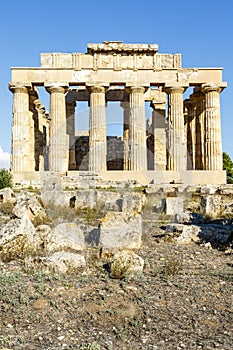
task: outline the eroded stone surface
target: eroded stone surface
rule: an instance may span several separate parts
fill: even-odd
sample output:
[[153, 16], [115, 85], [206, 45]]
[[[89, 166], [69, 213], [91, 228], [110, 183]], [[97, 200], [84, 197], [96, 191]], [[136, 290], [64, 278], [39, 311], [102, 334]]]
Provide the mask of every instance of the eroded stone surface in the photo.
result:
[[108, 212], [106, 216], [102, 220], [100, 227], [100, 237], [99, 246], [103, 248], [104, 251], [110, 251], [128, 249], [139, 249], [141, 245], [142, 226], [141, 217], [137, 212], [132, 213], [124, 212]]
[[77, 252], [81, 251], [85, 249], [84, 234], [80, 227], [78, 226], [74, 223], [64, 223], [57, 225], [47, 237], [47, 243], [46, 245], [47, 251], [52, 252], [64, 250], [62, 251], [70, 251]]
[[5, 203], [15, 203], [16, 201], [16, 196], [12, 189], [10, 188], [5, 188], [0, 190], [0, 202]]

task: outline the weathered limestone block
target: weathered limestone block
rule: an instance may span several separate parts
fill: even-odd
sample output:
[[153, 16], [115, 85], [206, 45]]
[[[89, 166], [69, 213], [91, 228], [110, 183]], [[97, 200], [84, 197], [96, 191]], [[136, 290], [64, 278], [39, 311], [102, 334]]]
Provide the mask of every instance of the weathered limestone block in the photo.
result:
[[185, 212], [181, 214], [176, 214], [175, 217], [175, 222], [178, 223], [189, 223], [194, 225], [201, 224], [203, 221], [203, 219], [201, 215], [197, 213], [191, 212]]
[[0, 231], [0, 245], [4, 245], [4, 244], [9, 242], [20, 236], [22, 237], [26, 237], [27, 240], [31, 242], [33, 241], [33, 236], [35, 232], [35, 229], [33, 225], [27, 215], [25, 215], [21, 218], [17, 218], [12, 220], [2, 227]]
[[53, 254], [47, 257], [41, 259], [41, 266], [44, 271], [58, 273], [66, 273], [76, 271], [76, 270], [84, 268], [86, 265], [85, 259], [83, 255], [67, 252], [62, 251], [60, 252], [56, 252]]
[[75, 198], [75, 208], [93, 208], [96, 206], [97, 198], [97, 193], [95, 190], [89, 189], [91, 190], [82, 190], [76, 191]]
[[16, 201], [16, 196], [12, 189], [10, 188], [5, 188], [0, 190], [0, 202], [7, 203], [15, 203]]
[[58, 225], [52, 230], [51, 234], [47, 238], [46, 248], [48, 252], [65, 251], [70, 251], [77, 252], [81, 251], [85, 249], [84, 234], [80, 227], [74, 223], [63, 223]]
[[69, 207], [70, 205], [70, 198], [74, 197], [73, 196], [73, 192], [65, 191], [56, 190], [52, 191], [43, 191], [41, 194], [41, 198], [44, 205], [45, 206], [60, 206]]
[[224, 205], [224, 214], [228, 214], [233, 215], [233, 201], [229, 202]]
[[15, 206], [12, 211], [12, 212], [16, 217], [21, 218], [26, 214], [27, 214], [30, 219], [32, 219], [36, 216], [40, 215], [45, 217], [46, 215], [45, 211], [37, 197], [29, 197], [26, 195], [21, 196], [23, 197], [18, 198]]
[[219, 195], [208, 195], [204, 196], [201, 196], [201, 210], [203, 215], [206, 215], [210, 217], [211, 218], [216, 218], [219, 216], [221, 208], [221, 196]]
[[166, 205], [166, 201], [163, 197], [162, 199], [156, 201], [153, 206], [153, 212], [157, 213], [161, 213], [165, 211]]
[[215, 185], [208, 185], [201, 187], [200, 191], [202, 193], [200, 194], [205, 194], [209, 195], [216, 194], [219, 189], [219, 186]]
[[144, 263], [144, 259], [139, 256], [133, 252], [131, 251], [122, 251], [115, 254], [114, 255], [110, 266], [111, 272], [111, 276], [115, 278], [120, 279], [134, 275], [136, 273], [141, 272], [143, 271]]
[[97, 204], [99, 207], [103, 207], [107, 210], [113, 211], [111, 210], [119, 211], [121, 210], [122, 202], [121, 196], [119, 193], [106, 191], [97, 191]]
[[141, 245], [142, 225], [141, 217], [137, 212], [132, 213], [124, 212], [108, 212], [104, 219], [103, 218], [100, 227], [100, 237], [99, 246], [103, 248], [104, 251], [111, 251], [129, 249], [139, 249]]
[[12, 220], [2, 227], [0, 231], [0, 245], [2, 248], [1, 256], [7, 260], [11, 260], [17, 257], [23, 257], [28, 254], [34, 249], [34, 245], [33, 238], [35, 233], [35, 229], [33, 225], [27, 215], [25, 215], [21, 218], [17, 218]]
[[166, 225], [166, 233], [167, 233], [174, 237], [176, 241], [183, 244], [187, 244], [193, 242], [198, 242], [201, 240], [200, 239], [199, 235], [201, 231], [201, 227], [193, 225], [188, 225], [172, 223]]
[[228, 195], [232, 196], [233, 194], [233, 184], [229, 184], [225, 185], [221, 185], [218, 187], [219, 191], [219, 194], [224, 195]]
[[39, 247], [46, 252], [47, 252], [47, 245], [48, 237], [52, 236], [51, 235], [51, 232], [52, 230], [50, 226], [42, 224], [42, 225], [37, 226], [36, 229], [33, 239], [34, 243], [35, 246]]
[[140, 213], [142, 210], [146, 200], [146, 196], [144, 194], [136, 193], [124, 193], [122, 199], [122, 212], [136, 212]]
[[179, 197], [167, 197], [166, 200], [166, 213], [167, 215], [171, 215], [182, 214], [184, 210], [183, 198]]

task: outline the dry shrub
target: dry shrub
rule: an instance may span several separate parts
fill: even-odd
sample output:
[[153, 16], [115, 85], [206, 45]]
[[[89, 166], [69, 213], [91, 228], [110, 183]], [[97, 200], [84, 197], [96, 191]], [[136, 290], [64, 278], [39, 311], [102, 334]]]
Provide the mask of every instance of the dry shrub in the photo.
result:
[[183, 258], [180, 256], [173, 256], [168, 259], [163, 267], [162, 272], [165, 276], [174, 276], [180, 273], [182, 269], [183, 262]]

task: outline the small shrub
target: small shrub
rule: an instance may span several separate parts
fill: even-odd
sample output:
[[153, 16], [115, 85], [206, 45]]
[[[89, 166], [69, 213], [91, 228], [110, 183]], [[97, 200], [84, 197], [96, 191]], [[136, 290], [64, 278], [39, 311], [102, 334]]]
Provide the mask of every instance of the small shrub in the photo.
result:
[[105, 216], [106, 212], [102, 205], [97, 205], [97, 206], [93, 208], [91, 207], [81, 208], [77, 208], [75, 211], [77, 217], [81, 219], [85, 222], [89, 224], [94, 226], [98, 226], [99, 223], [104, 216]]
[[183, 261], [182, 257], [171, 257], [171, 258], [167, 260], [162, 270], [162, 273], [166, 276], [174, 276], [180, 273], [180, 272], [182, 268]]
[[73, 222], [76, 218], [75, 211], [71, 208], [66, 206], [60, 205], [56, 205], [52, 203], [49, 203], [46, 207], [46, 212], [49, 222], [51, 219], [51, 222], [58, 220], [66, 222]]
[[1, 169], [0, 170], [0, 189], [2, 189], [8, 187], [12, 187], [13, 185], [12, 177], [11, 173], [7, 170], [3, 168]]

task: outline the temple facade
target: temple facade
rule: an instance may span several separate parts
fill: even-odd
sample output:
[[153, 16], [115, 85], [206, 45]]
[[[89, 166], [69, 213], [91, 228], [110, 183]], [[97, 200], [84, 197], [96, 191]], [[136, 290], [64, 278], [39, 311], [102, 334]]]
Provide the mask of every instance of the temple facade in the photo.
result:
[[[12, 68], [12, 80], [9, 87], [13, 95], [12, 147], [11, 170], [15, 181], [31, 180], [36, 181], [42, 172], [56, 173], [66, 176], [79, 176], [83, 171], [97, 174], [105, 180], [135, 179], [140, 181], [143, 177], [142, 183], [172, 183], [203, 184], [210, 183], [221, 184], [226, 182], [226, 175], [222, 168], [222, 147], [220, 105], [220, 93], [227, 85], [222, 80], [222, 68], [181, 68], [181, 54], [159, 54], [157, 44], [125, 44], [121, 42], [105, 42], [97, 44], [87, 44], [87, 53], [49, 53], [41, 54], [41, 66], [37, 68]], [[123, 112], [123, 134], [114, 138], [108, 136], [106, 130], [106, 107], [109, 101], [119, 101]], [[89, 129], [85, 136], [77, 136], [75, 122], [76, 107], [80, 101], [87, 101], [89, 108]], [[50, 107], [48, 112], [40, 101], [39, 87], [43, 87], [50, 97]], [[145, 105], [151, 106], [151, 117], [146, 121]], [[192, 88], [191, 93], [187, 96], [186, 90]]]

